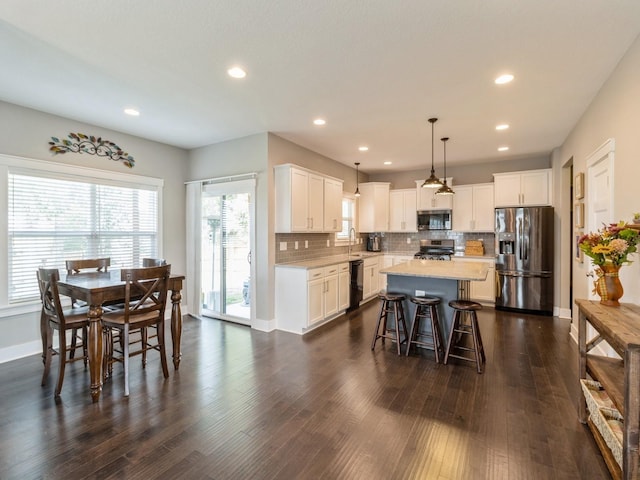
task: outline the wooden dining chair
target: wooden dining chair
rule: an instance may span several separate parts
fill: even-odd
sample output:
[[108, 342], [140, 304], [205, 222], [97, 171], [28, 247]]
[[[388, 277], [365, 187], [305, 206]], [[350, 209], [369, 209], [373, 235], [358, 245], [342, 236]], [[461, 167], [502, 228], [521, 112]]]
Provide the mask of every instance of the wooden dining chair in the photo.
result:
[[82, 273], [86, 273], [87, 270], [98, 272], [106, 272], [110, 266], [110, 258], [106, 258], [84, 259], [66, 260], [67, 275], [72, 275]]
[[[169, 374], [167, 365], [165, 343], [165, 326], [164, 315], [167, 297], [168, 282], [170, 274], [170, 265], [154, 267], [121, 269], [121, 278], [125, 283], [125, 300], [123, 309], [105, 313], [103, 317], [103, 325], [105, 329], [105, 372], [111, 374], [113, 362], [123, 362], [125, 381], [125, 396], [129, 396], [129, 357], [141, 354], [145, 355], [148, 350], [157, 350], [160, 354], [161, 363], [164, 377], [168, 378]], [[156, 327], [157, 331], [154, 342], [143, 341], [138, 350], [131, 351], [130, 335], [132, 331], [146, 329], [150, 327]], [[118, 330], [121, 341], [115, 343], [112, 330]]]
[[[110, 265], [110, 257], [105, 258], [65, 260], [67, 275], [76, 275], [85, 273], [102, 272], [107, 272]], [[72, 342], [70, 352], [70, 358], [74, 358], [76, 347], [76, 340], [78, 337], [77, 332], [73, 331]], [[72, 297], [71, 302], [73, 307], [79, 307], [87, 305]], [[85, 327], [82, 331], [83, 344], [86, 345], [87, 341], [87, 330]], [[86, 346], [84, 353], [86, 356]]]
[[167, 263], [165, 259], [149, 258], [143, 258], [142, 261], [142, 266], [145, 267], [154, 267], [166, 265]]
[[[83, 360], [86, 366], [88, 358], [86, 352], [86, 336], [83, 337], [83, 342], [79, 345], [73, 340], [70, 349], [82, 348], [84, 355], [77, 357], [70, 355], [67, 360], [67, 331], [71, 331], [75, 337], [78, 330], [86, 331], [88, 324], [88, 307], [74, 308], [63, 310], [58, 290], [59, 273], [57, 269], [49, 269], [41, 268], [36, 272], [42, 301], [42, 309], [41, 313], [44, 329], [44, 370], [41, 384], [45, 385], [49, 372], [53, 355], [57, 355], [59, 359], [59, 368], [58, 379], [54, 395], [58, 397], [61, 391], [64, 377], [65, 367], [67, 363]], [[53, 348], [53, 330], [58, 330], [58, 346], [57, 350]]]

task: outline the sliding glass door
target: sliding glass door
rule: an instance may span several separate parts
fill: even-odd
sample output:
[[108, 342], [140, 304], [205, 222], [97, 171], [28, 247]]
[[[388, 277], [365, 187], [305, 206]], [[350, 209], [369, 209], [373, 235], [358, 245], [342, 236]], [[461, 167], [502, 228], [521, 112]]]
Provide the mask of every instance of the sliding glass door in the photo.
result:
[[246, 324], [251, 324], [251, 243], [252, 213], [251, 204], [253, 192], [253, 182], [238, 181], [237, 182], [206, 184], [202, 187], [201, 222], [201, 283], [202, 315], [209, 316]]

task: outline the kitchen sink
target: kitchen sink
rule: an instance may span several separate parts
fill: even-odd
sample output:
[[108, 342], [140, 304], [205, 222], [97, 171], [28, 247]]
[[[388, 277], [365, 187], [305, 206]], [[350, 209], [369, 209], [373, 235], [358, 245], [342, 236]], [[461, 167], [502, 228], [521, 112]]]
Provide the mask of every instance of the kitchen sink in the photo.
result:
[[359, 258], [363, 258], [373, 256], [380, 255], [380, 252], [356, 252], [350, 254], [349, 257]]

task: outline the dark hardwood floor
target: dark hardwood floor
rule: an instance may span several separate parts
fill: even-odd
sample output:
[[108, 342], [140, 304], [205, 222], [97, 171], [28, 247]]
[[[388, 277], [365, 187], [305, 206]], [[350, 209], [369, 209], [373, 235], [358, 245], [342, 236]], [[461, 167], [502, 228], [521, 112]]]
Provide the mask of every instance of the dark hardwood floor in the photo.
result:
[[512, 479], [601, 479], [610, 477], [587, 428], [578, 422], [577, 347], [569, 337], [569, 321], [555, 318], [517, 315], [485, 309], [478, 315], [488, 362], [482, 375], [476, 373], [474, 364], [452, 360], [448, 366], [434, 364], [432, 353], [398, 358], [391, 343], [369, 350], [378, 308], [376, 301], [304, 337], [281, 332], [263, 333], [229, 323], [185, 317], [181, 368], [164, 381], [157, 355], [152, 355], [145, 371], [135, 356], [131, 366], [131, 397], [123, 398], [122, 367], [115, 366], [114, 377], [104, 387], [100, 402], [92, 405], [88, 391], [89, 373], [78, 363], [68, 366], [60, 402], [53, 399], [55, 364], [47, 387], [40, 387], [42, 364], [38, 355], [0, 365], [0, 479], [158, 478], [179, 479]]

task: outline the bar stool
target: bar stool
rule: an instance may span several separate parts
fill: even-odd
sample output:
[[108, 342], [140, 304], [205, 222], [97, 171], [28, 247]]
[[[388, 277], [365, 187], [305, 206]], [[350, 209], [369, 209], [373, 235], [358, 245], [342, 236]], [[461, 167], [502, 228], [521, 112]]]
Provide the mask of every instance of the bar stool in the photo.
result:
[[[379, 292], [378, 298], [381, 300], [381, 308], [370, 350], [374, 350], [377, 340], [381, 337], [383, 345], [387, 337], [396, 342], [398, 355], [401, 355], [401, 344], [407, 342], [408, 338], [408, 334], [403, 307], [403, 302], [406, 298], [406, 295], [398, 293]], [[393, 313], [395, 329], [389, 329], [387, 325], [387, 318], [389, 313]], [[400, 325], [404, 332], [404, 339], [400, 342]]]
[[[434, 349], [436, 363], [440, 363], [441, 356], [444, 356], [444, 351], [440, 329], [439, 318], [437, 307], [441, 302], [440, 298], [434, 297], [411, 297], [410, 301], [416, 305], [415, 311], [410, 329], [409, 340], [406, 352], [406, 356], [408, 356], [412, 344], [429, 347]], [[431, 328], [429, 333], [420, 333], [420, 323], [422, 318], [429, 319]], [[428, 340], [430, 336], [430, 341], [423, 341], [419, 339], [422, 337]]]
[[[478, 373], [482, 373], [483, 369], [482, 366], [486, 359], [484, 351], [480, 332], [478, 324], [476, 311], [481, 310], [482, 306], [479, 303], [467, 300], [453, 300], [449, 302], [449, 306], [454, 309], [454, 316], [451, 328], [443, 364], [447, 364], [449, 357], [452, 357], [476, 363]], [[462, 339], [458, 342], [454, 342], [454, 336], [458, 333], [464, 335], [471, 335], [473, 342], [473, 348], [466, 347], [461, 345]], [[463, 312], [470, 320], [468, 324], [463, 322], [462, 317]], [[463, 355], [464, 352], [473, 352], [473, 358]], [[459, 351], [459, 353], [451, 353], [455, 350]]]

